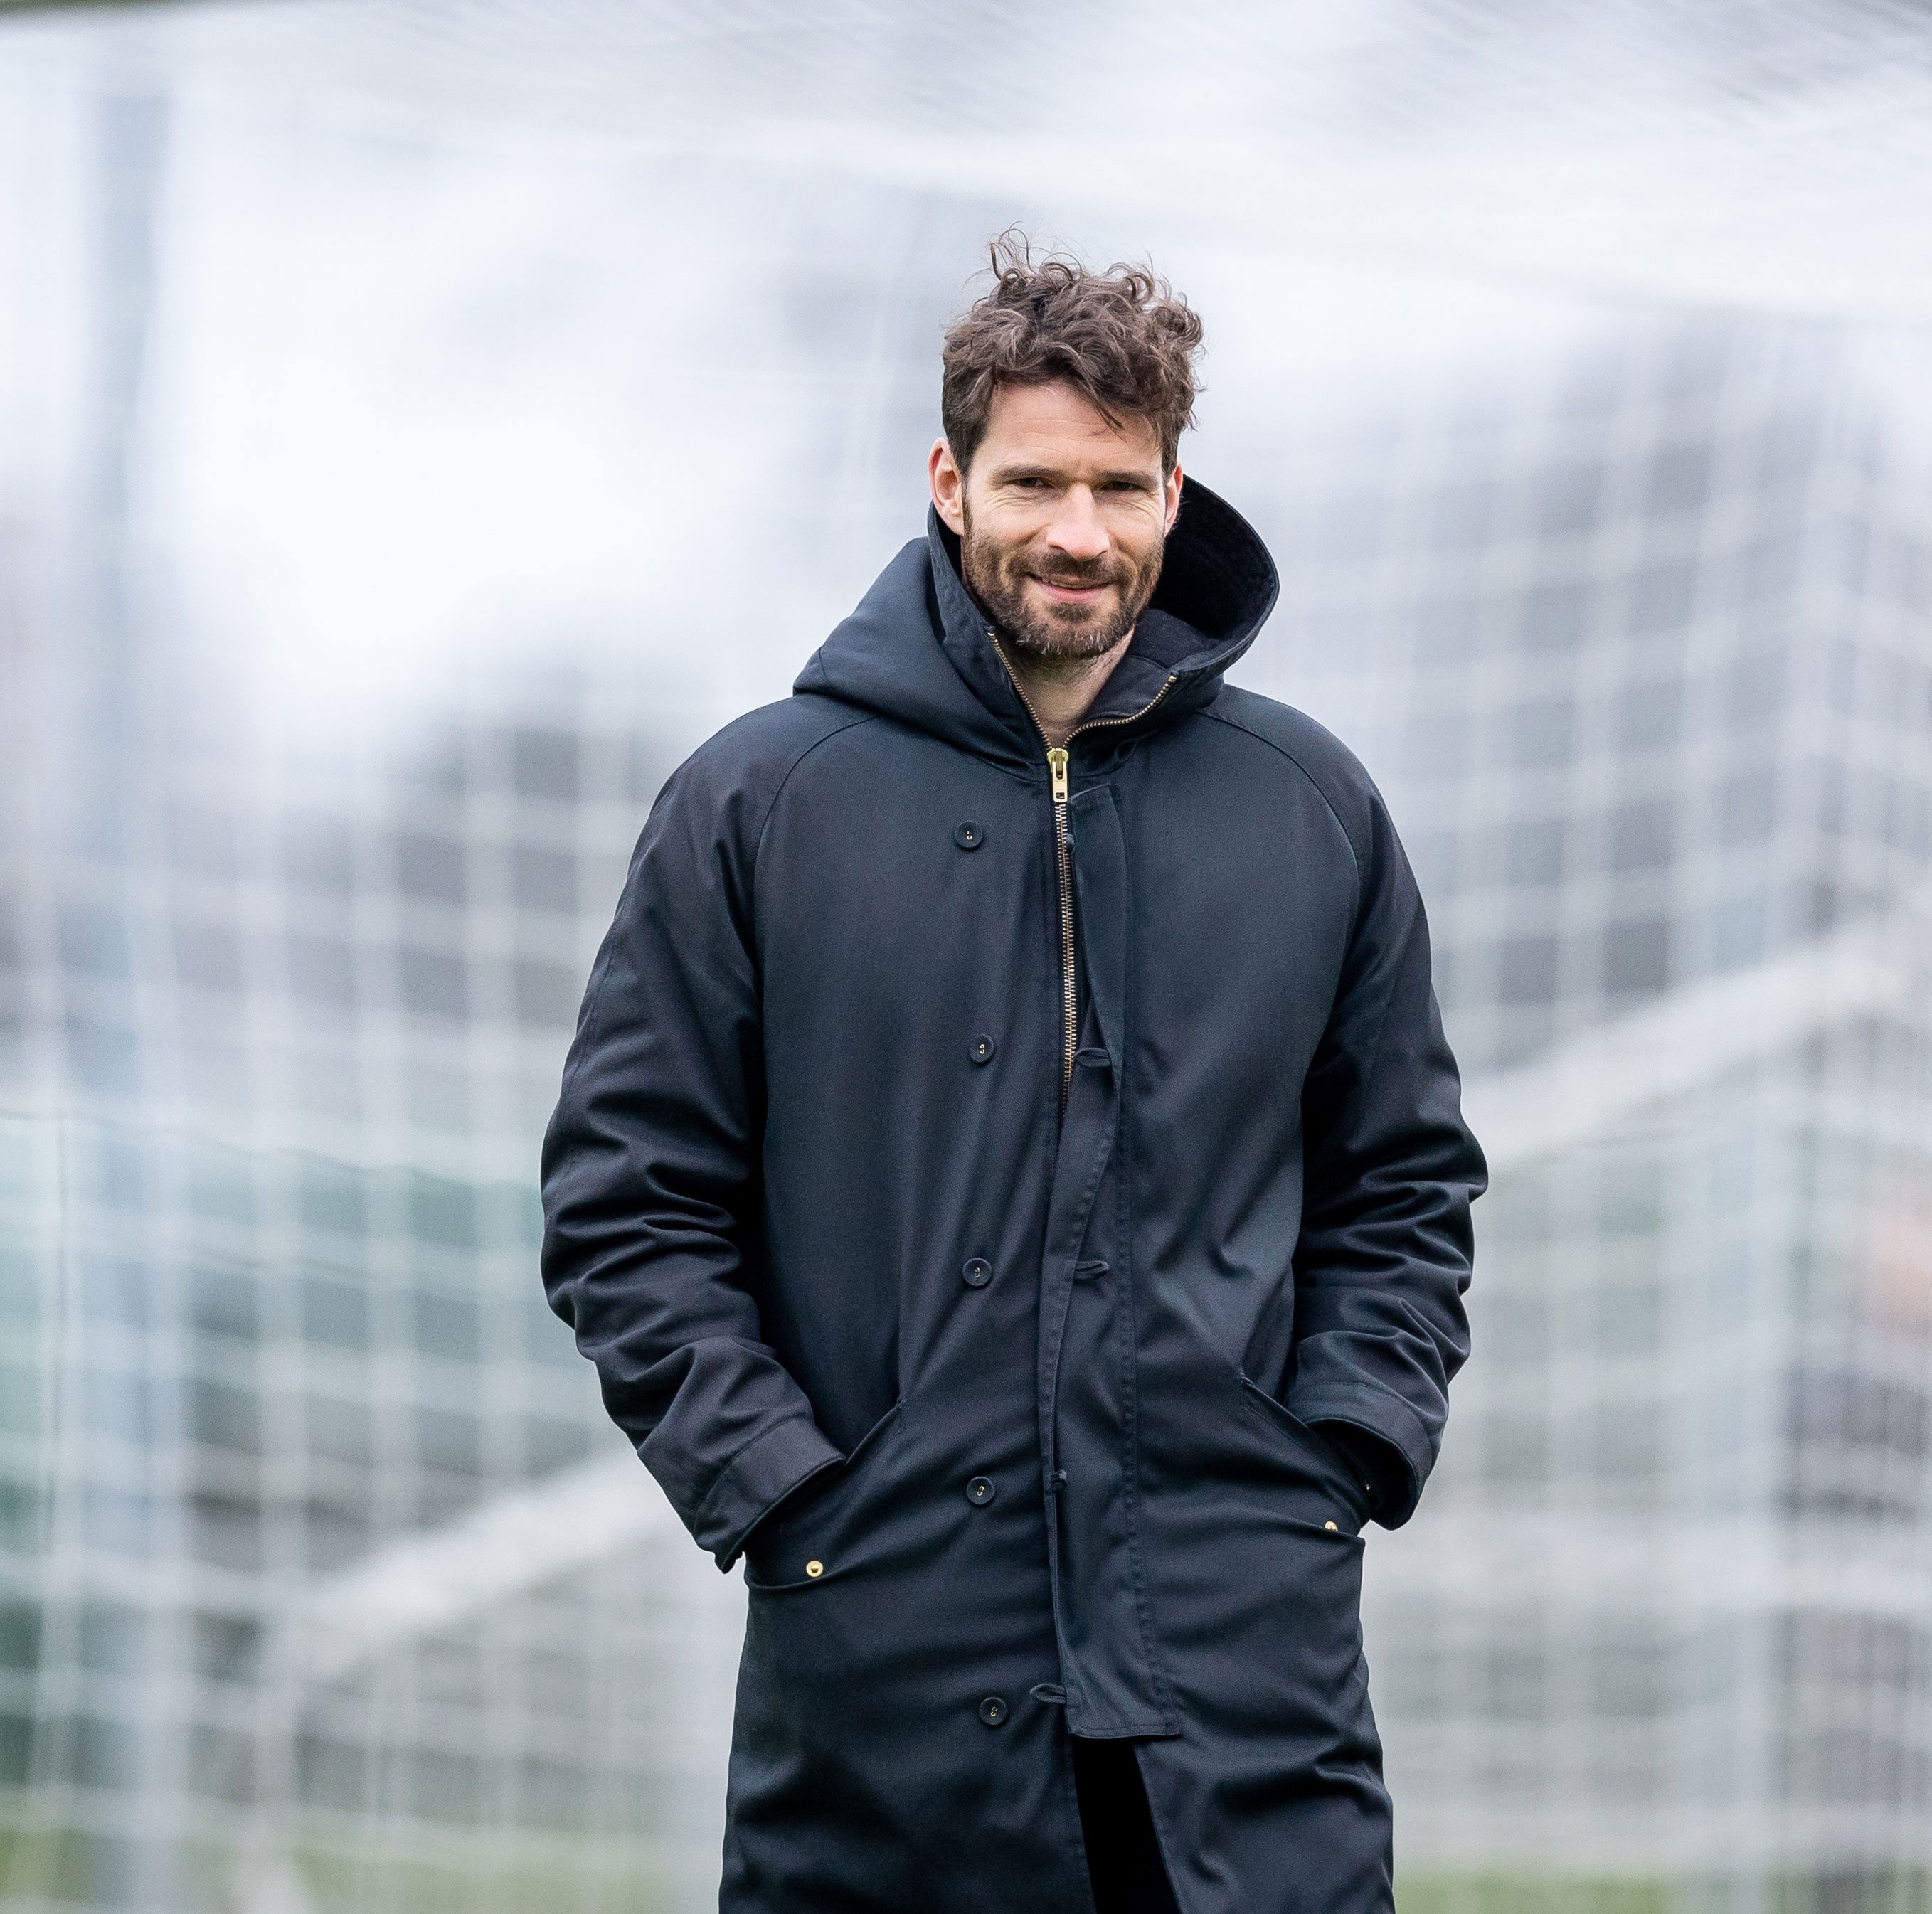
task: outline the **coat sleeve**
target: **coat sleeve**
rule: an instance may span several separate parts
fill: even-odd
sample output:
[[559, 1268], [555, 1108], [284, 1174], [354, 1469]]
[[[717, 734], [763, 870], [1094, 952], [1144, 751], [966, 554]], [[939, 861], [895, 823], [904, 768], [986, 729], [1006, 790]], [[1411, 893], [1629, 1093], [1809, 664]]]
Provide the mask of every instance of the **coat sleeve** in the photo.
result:
[[605, 1404], [699, 1544], [729, 1568], [756, 1522], [801, 1483], [841, 1459], [815, 1423], [807, 1397], [764, 1337], [752, 1280], [760, 1254], [759, 1164], [764, 1102], [760, 995], [752, 929], [752, 879], [759, 818], [744, 794], [705, 770], [701, 756], [672, 778], [646, 824], [613, 925], [596, 962], [543, 1152], [543, 1277], [550, 1304], [597, 1369]]
[[1303, 1100], [1305, 1179], [1303, 1221], [1295, 1257], [1296, 1316], [1288, 1405], [1304, 1422], [1348, 1424], [1378, 1439], [1400, 1456], [1404, 1480], [1378, 1513], [1390, 1528], [1408, 1519], [1439, 1449], [1448, 1410], [1447, 1387], [1469, 1352], [1463, 1298], [1472, 1268], [1471, 1203], [1486, 1184], [1483, 1154], [1461, 1118], [1460, 1083], [1432, 992], [1427, 924], [1414, 879], [1380, 797], [1372, 796], [1355, 845], [1360, 877], [1355, 917], [1331, 1013], [1305, 1082]]

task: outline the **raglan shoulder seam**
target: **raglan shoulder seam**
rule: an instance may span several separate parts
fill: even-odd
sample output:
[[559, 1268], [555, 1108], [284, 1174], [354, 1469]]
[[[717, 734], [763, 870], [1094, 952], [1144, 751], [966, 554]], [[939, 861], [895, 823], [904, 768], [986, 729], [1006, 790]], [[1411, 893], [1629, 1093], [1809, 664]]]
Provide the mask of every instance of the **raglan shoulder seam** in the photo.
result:
[[[579, 1030], [566, 1060], [562, 1081], [567, 1089], [593, 1046], [602, 1022], [608, 983], [608, 940], [600, 950], [587, 982]], [[770, 818], [779, 797], [794, 773], [818, 748], [844, 731], [874, 720], [874, 714], [859, 712], [824, 731], [800, 749], [778, 780], [760, 822], [751, 860], [747, 902], [755, 892], [758, 860]], [[617, 902], [615, 920], [620, 920], [640, 868], [640, 860], [634, 857]], [[665, 783], [652, 812], [670, 795], [671, 788], [704, 750], [703, 747]]]
[[760, 823], [748, 878], [752, 892], [755, 895], [758, 863], [772, 815], [787, 785], [805, 762], [815, 752], [847, 730], [879, 721], [877, 713], [860, 712], [821, 734], [802, 749], [776, 784]]
[[1288, 746], [1228, 714], [1210, 709], [1198, 713], [1201, 717], [1224, 725], [1276, 752], [1295, 768], [1316, 792], [1334, 818], [1350, 851], [1359, 908], [1364, 880], [1363, 853], [1356, 844], [1354, 836], [1324, 782]]

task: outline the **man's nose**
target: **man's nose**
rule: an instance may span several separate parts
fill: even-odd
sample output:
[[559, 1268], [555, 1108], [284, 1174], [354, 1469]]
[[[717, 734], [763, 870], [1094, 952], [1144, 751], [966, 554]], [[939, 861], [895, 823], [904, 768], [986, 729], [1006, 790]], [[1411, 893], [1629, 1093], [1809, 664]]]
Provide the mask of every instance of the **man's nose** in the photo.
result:
[[1087, 562], [1104, 555], [1109, 548], [1109, 539], [1101, 520], [1090, 488], [1079, 484], [1069, 488], [1046, 533], [1048, 544], [1076, 561]]

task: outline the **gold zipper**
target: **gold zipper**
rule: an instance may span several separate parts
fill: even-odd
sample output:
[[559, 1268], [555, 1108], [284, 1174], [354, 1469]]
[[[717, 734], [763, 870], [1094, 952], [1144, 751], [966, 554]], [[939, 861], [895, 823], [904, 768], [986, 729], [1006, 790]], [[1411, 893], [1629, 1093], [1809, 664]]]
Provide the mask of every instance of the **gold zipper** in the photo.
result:
[[[1060, 1104], [1064, 1112], [1069, 1095], [1078, 1039], [1074, 912], [1070, 844], [1067, 826], [1070, 758], [1067, 748], [1048, 746], [1046, 750], [1054, 819], [1061, 940], [1064, 1037]], [[1131, 723], [1148, 714], [1161, 702], [1177, 680], [1171, 675], [1154, 698], [1138, 711], [1124, 717], [1096, 720], [1074, 728], [1068, 742], [1086, 730]], [[993, 628], [986, 632], [1023, 705], [1045, 743], [1046, 734], [1031, 703], [1012, 670]]]
[[1052, 747], [1047, 752], [1054, 818], [1060, 919], [1064, 1025], [1063, 1068], [1060, 1088], [1060, 1107], [1064, 1112], [1068, 1098], [1077, 1039], [1076, 971], [1072, 874], [1067, 820], [1069, 797], [1069, 752], [1065, 748]]

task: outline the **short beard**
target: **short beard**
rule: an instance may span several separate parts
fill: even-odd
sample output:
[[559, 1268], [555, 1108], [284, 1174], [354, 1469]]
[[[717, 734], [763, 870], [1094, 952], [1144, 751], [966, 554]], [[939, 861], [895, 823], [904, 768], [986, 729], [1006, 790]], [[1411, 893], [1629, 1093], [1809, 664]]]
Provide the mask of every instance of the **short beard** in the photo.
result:
[[1024, 551], [1001, 546], [976, 532], [962, 500], [964, 532], [962, 544], [962, 570], [968, 586], [1018, 651], [1041, 662], [1072, 663], [1103, 656], [1134, 629], [1161, 576], [1164, 543], [1140, 566], [1117, 554], [1082, 564], [1062, 558], [1051, 566], [1054, 581], [1069, 584], [1112, 583], [1120, 587], [1117, 608], [1111, 616], [1083, 607], [1067, 607], [1060, 617], [1041, 616], [1030, 609], [1024, 597], [1024, 581], [1032, 570]]

